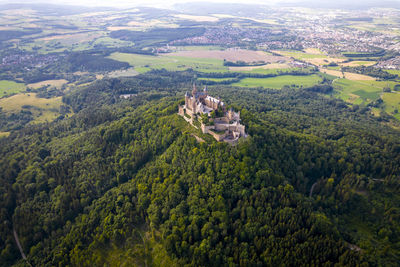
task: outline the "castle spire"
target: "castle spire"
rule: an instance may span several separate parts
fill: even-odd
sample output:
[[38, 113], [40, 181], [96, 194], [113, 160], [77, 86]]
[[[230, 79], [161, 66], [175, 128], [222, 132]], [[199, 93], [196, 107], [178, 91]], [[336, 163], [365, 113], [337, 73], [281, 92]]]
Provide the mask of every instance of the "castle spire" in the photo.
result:
[[197, 84], [193, 83], [193, 88], [192, 93], [193, 97], [196, 97], [197, 91], [196, 85]]

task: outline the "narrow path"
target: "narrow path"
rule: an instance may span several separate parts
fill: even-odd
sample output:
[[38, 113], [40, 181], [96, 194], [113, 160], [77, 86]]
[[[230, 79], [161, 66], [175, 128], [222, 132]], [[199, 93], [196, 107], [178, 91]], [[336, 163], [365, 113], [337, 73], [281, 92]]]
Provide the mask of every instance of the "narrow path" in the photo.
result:
[[312, 197], [313, 191], [317, 183], [316, 181], [312, 186], [310, 190], [310, 192], [309, 197]]
[[13, 229], [13, 233], [14, 237], [15, 240], [22, 257], [27, 263], [28, 265], [32, 267], [32, 266], [29, 262], [23, 250], [18, 237], [17, 233], [16, 233], [15, 229]]

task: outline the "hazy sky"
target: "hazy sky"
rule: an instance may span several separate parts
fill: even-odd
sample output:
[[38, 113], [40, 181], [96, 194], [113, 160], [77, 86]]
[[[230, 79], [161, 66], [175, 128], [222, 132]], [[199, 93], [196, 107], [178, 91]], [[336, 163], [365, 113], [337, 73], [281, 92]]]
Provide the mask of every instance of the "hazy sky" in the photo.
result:
[[[29, 3], [35, 3], [46, 2], [56, 4], [69, 4], [74, 5], [97, 6], [95, 7], [104, 6], [118, 7], [141, 6], [154, 6], [167, 7], [177, 3], [194, 2], [201, 2], [203, 1], [195, 0], [143, 0], [51, 0], [53, 1], [45, 0], [18, 0], [14, 1], [10, 0], [0, 0], [0, 3], [22, 3], [20, 2]], [[244, 0], [208, 0], [203, 2], [229, 3], [242, 3], [267, 4], [271, 4], [279, 2], [291, 2], [302, 1], [300, 0]]]
[[176, 3], [195, 2], [205, 2], [228, 3], [235, 3], [258, 4], [273, 4], [286, 3], [305, 2], [309, 2], [313, 1], [316, 3], [360, 3], [360, 4], [369, 2], [369, 3], [373, 2], [377, 3], [384, 2], [395, 2], [400, 3], [400, 0], [208, 0], [206, 1], [192, 0], [128, 0], [0, 0], [0, 3], [43, 3], [43, 2], [55, 4], [61, 4], [82, 5], [94, 7], [106, 6], [111, 7], [123, 7], [146, 6], [169, 7]]

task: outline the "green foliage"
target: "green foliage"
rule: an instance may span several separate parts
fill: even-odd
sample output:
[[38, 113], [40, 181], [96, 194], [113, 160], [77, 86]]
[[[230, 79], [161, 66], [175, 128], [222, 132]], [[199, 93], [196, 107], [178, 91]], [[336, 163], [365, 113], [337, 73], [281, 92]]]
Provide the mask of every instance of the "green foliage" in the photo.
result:
[[[217, 95], [240, 110], [242, 119], [250, 136], [235, 146], [213, 141], [199, 143], [186, 129], [187, 123], [176, 113], [185, 89], [190, 87], [194, 72], [172, 73], [160, 71], [132, 78], [106, 80], [91, 87], [82, 87], [68, 93], [64, 98], [77, 112], [73, 117], [48, 124], [26, 127], [0, 140], [0, 220], [0, 263], [4, 266], [15, 264], [20, 257], [13, 240], [12, 229], [16, 230], [30, 262], [35, 266], [52, 265], [104, 266], [109, 265], [219, 266], [223, 265], [264, 266], [322, 265], [355, 266], [375, 265], [394, 266], [398, 261], [400, 236], [398, 215], [399, 199], [400, 144], [398, 132], [380, 123], [361, 109], [350, 109], [343, 101], [320, 96], [312, 91], [300, 89], [285, 89], [281, 90], [234, 88], [223, 86], [209, 88], [210, 95]], [[119, 100], [114, 96], [134, 88], [138, 96], [129, 100]], [[315, 187], [312, 198], [307, 197], [313, 183]], [[349, 246], [358, 246], [362, 251], [350, 250]]]
[[201, 35], [205, 32], [205, 28], [199, 27], [181, 27], [179, 28], [156, 28], [146, 31], [141, 31], [119, 30], [110, 32], [110, 37], [120, 39], [122, 40], [135, 42], [135, 44], [143, 45], [144, 44], [153, 44], [161, 42], [167, 42], [175, 40]]
[[0, 80], [0, 98], [7, 96], [24, 91], [25, 89], [25, 84], [21, 83], [13, 82], [15, 81]]
[[360, 66], [356, 67], [344, 67], [343, 66], [342, 71], [346, 72], [350, 72], [367, 75], [374, 77], [375, 77], [386, 80], [399, 78], [398, 77], [398, 75], [394, 74], [392, 74], [382, 69], [371, 66], [368, 67], [364, 66]]

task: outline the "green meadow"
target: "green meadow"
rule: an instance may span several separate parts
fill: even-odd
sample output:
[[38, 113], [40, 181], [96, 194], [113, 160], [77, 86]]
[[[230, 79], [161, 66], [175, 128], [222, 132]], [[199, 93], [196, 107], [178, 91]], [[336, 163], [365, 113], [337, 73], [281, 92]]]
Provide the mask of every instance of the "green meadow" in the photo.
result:
[[0, 80], [0, 98], [6, 96], [24, 91], [26, 87], [25, 88], [25, 84], [7, 80]]
[[205, 51], [214, 50], [222, 50], [226, 49], [220, 46], [206, 45], [203, 46], [176, 46], [176, 50], [181, 51], [201, 50], [207, 50]]
[[384, 93], [382, 94], [382, 98], [384, 102], [384, 111], [390, 114], [397, 118], [399, 120], [400, 120], [400, 116], [399, 112], [400, 108], [400, 94], [396, 92], [391, 92], [393, 93]]
[[386, 69], [388, 70], [384, 70], [392, 74], [395, 74], [400, 76], [400, 70]]
[[321, 77], [315, 74], [311, 75], [305, 76], [285, 75], [268, 78], [246, 78], [237, 83], [232, 84], [233, 86], [248, 87], [262, 87], [274, 89], [280, 89], [285, 86], [291, 86], [293, 85], [301, 87], [309, 87], [317, 84], [322, 81]]
[[59, 116], [59, 111], [62, 104], [61, 97], [50, 98], [50, 99], [36, 97], [36, 93], [21, 93], [12, 96], [0, 99], [0, 106], [4, 112], [18, 112], [21, 110], [28, 110], [32, 112], [34, 119], [31, 123], [38, 123], [49, 122], [53, 120]]
[[299, 51], [283, 51], [280, 53], [286, 56], [291, 57], [298, 59], [306, 59], [323, 58], [327, 58], [329, 57], [323, 54], [317, 54], [307, 53]]
[[397, 83], [390, 81], [352, 81], [345, 79], [336, 79], [333, 84], [336, 90], [337, 96], [345, 101], [349, 102], [353, 104], [367, 104], [380, 98], [380, 96], [383, 92], [383, 88], [387, 86], [393, 90], [394, 87]]
[[152, 69], [164, 69], [172, 71], [182, 71], [190, 68], [202, 72], [227, 72], [228, 68], [223, 65], [223, 60], [207, 58], [196, 58], [176, 56], [157, 56], [145, 55], [126, 53], [117, 53], [110, 54], [110, 58], [120, 61], [129, 63], [132, 66], [140, 73], [146, 72]]
[[302, 70], [299, 68], [274, 68], [270, 69], [258, 68], [254, 68], [256, 69], [248, 70], [239, 71], [240, 73], [244, 73], [261, 74], [278, 74], [285, 73], [297, 70]]
[[235, 78], [200, 78], [197, 80], [202, 81], [210, 81], [219, 82], [230, 81]]

